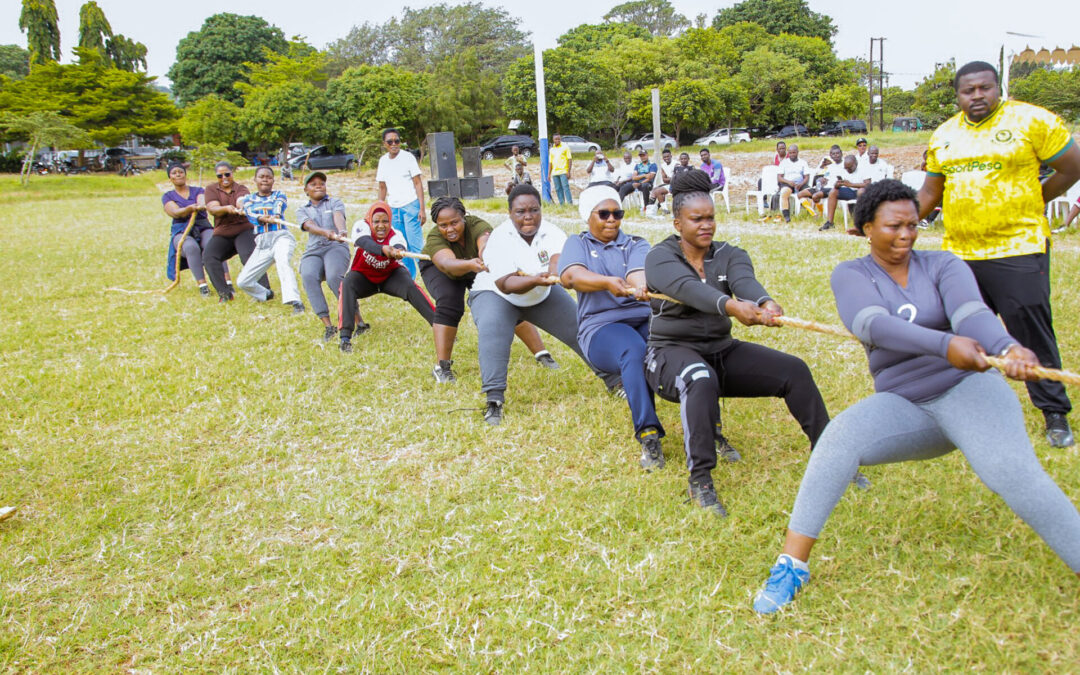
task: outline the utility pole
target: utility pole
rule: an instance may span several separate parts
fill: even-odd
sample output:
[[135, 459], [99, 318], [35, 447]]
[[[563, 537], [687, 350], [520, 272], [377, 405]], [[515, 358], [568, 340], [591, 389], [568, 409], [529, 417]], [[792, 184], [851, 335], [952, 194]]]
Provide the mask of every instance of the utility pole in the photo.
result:
[[[869, 80], [869, 92], [870, 106], [868, 112], [868, 130], [872, 129], [874, 114], [874, 68], [876, 62], [878, 73], [878, 90], [879, 130], [884, 130], [884, 78], [883, 53], [883, 44], [886, 37], [870, 38], [870, 48], [869, 61], [870, 65]], [[875, 63], [874, 48], [875, 41], [878, 46], [878, 57]]]
[[549, 144], [546, 111], [546, 93], [542, 50], [538, 43], [534, 43], [534, 62], [537, 97], [538, 131], [540, 146], [540, 158], [542, 197], [544, 202], [552, 202], [551, 191], [549, 180]]

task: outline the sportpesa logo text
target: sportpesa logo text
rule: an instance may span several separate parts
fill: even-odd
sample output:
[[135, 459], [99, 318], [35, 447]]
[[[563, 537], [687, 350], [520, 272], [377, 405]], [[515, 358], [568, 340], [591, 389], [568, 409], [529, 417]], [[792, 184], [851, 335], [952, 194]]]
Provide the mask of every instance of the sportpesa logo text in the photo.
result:
[[944, 168], [946, 174], [964, 173], [978, 171], [989, 171], [1000, 170], [1004, 167], [1000, 161], [985, 162], [969, 161], [964, 163], [948, 166]]

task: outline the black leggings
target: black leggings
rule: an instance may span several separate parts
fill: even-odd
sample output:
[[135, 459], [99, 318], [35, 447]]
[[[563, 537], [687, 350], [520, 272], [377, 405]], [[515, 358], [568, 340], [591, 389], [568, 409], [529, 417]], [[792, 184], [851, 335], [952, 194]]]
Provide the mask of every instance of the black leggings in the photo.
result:
[[735, 340], [719, 353], [701, 354], [688, 346], [668, 345], [649, 348], [646, 357], [646, 381], [663, 399], [680, 402], [684, 436], [684, 444], [691, 481], [707, 481], [716, 463], [715, 438], [721, 428], [719, 397], [782, 397], [791, 413], [798, 421], [813, 447], [829, 421], [827, 409], [807, 365], [797, 357], [756, 344]]
[[[222, 236], [217, 234], [213, 235], [203, 250], [203, 260], [206, 273], [215, 289], [221, 297], [231, 296], [231, 291], [225, 282], [224, 269], [224, 262], [238, 253], [242, 264], [245, 264], [255, 248], [255, 236], [253, 230], [248, 229], [233, 237]], [[268, 278], [265, 273], [257, 282], [265, 288], [271, 289]]]
[[457, 328], [465, 310], [465, 300], [466, 294], [472, 285], [475, 275], [469, 275], [465, 278], [454, 279], [448, 276], [436, 267], [433, 263], [425, 261], [420, 263], [420, 272], [428, 292], [433, 296], [436, 305], [434, 315], [433, 323]]
[[429, 299], [414, 281], [406, 268], [398, 267], [381, 283], [372, 282], [360, 272], [351, 270], [345, 275], [339, 296], [339, 335], [344, 340], [350, 339], [353, 333], [359, 299], [369, 297], [377, 293], [383, 293], [406, 300], [431, 325], [434, 317], [434, 308]]

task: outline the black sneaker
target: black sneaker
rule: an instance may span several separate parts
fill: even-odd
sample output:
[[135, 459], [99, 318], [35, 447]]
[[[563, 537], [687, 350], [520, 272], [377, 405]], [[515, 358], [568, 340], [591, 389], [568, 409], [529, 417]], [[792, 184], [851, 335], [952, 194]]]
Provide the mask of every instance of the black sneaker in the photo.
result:
[[354, 335], [360, 335], [366, 333], [370, 329], [370, 325], [364, 322], [355, 325], [354, 331]]
[[691, 482], [689, 485], [689, 501], [698, 507], [720, 517], [726, 517], [728, 514], [718, 497], [712, 481], [699, 483]]
[[332, 325], [325, 326], [323, 337], [323, 342], [327, 343], [333, 340], [337, 336], [338, 332], [338, 328]]
[[608, 386], [608, 393], [617, 398], [623, 399], [624, 400], [628, 399], [628, 395], [621, 381], [613, 386]]
[[351, 341], [347, 339], [343, 339], [340, 343], [339, 348], [341, 352], [347, 354], [352, 353], [353, 349]]
[[790, 211], [788, 209], [784, 209], [782, 212], [783, 218], [786, 223], [790, 223], [791, 221]]
[[741, 460], [741, 455], [722, 434], [717, 434], [716, 443], [717, 457], [729, 463], [734, 463]]
[[819, 229], [819, 231], [826, 231], [832, 229], [833, 229], [834, 225], [831, 221], [826, 221]]
[[230, 302], [234, 300], [234, 295], [230, 292], [226, 294], [219, 296], [219, 303], [226, 303]]
[[533, 356], [539, 364], [547, 369], [556, 370], [560, 368], [560, 366], [551, 355], [548, 351], [542, 351]]
[[1072, 431], [1066, 417], [1063, 413], [1051, 412], [1044, 414], [1046, 426], [1046, 437], [1047, 441], [1051, 447], [1062, 448], [1073, 446], [1075, 442]]
[[452, 370], [453, 360], [439, 360], [433, 369], [433, 375], [437, 383], [451, 383], [456, 381], [456, 377]]
[[293, 308], [293, 314], [301, 314], [305, 312], [305, 307], [303, 303], [299, 301], [295, 301], [290, 303], [289, 303]]
[[205, 297], [210, 297], [210, 292], [208, 287], [206, 284], [202, 284], [199, 287], [200, 296]]
[[268, 290], [268, 295], [267, 293], [266, 301], [270, 301], [271, 300], [275, 297], [275, 293], [271, 290]]
[[483, 420], [492, 426], [497, 426], [501, 424], [503, 403], [498, 401], [487, 401]]
[[665, 464], [660, 438], [656, 429], [649, 429], [644, 431], [639, 439], [641, 447], [640, 465], [645, 471], [649, 472], [662, 469]]

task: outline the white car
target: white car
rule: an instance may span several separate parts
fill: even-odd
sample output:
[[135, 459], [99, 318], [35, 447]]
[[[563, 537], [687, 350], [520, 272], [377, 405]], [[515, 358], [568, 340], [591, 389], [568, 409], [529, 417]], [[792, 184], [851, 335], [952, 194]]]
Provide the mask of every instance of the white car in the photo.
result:
[[594, 142], [590, 142], [579, 136], [568, 135], [561, 136], [562, 143], [568, 147], [572, 153], [594, 153], [598, 152], [602, 149], [599, 144]]
[[[654, 138], [652, 133], [648, 133], [639, 138], [628, 141], [622, 144], [622, 149], [637, 152], [643, 149], [647, 151], [652, 151], [654, 147]], [[661, 149], [674, 149], [678, 146], [678, 142], [673, 138], [664, 134], [660, 134]]]
[[695, 140], [693, 144], [697, 146], [726, 145], [734, 142], [738, 143], [747, 142], [751, 140], [750, 134], [745, 130], [732, 128], [729, 136], [729, 130], [725, 128], [714, 130], [702, 137]]

